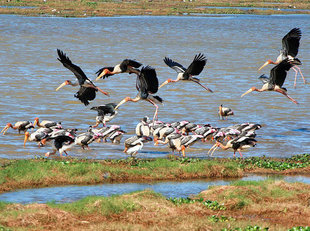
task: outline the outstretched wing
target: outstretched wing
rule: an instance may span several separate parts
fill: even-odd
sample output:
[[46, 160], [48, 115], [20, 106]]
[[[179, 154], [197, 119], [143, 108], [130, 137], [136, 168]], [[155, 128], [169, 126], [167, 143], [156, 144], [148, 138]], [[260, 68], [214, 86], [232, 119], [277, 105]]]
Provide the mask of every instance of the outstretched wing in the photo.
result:
[[299, 28], [294, 28], [284, 36], [282, 40], [282, 46], [285, 53], [285, 55], [289, 55], [293, 57], [296, 57], [298, 53], [299, 46], [301, 37], [301, 32]]
[[125, 59], [125, 61], [124, 59], [120, 65], [121, 70], [127, 70], [127, 67], [130, 66], [135, 68], [139, 68], [142, 64], [134, 60], [129, 59]]
[[285, 59], [277, 65], [271, 69], [270, 74], [270, 83], [276, 85], [280, 86], [281, 88], [284, 83], [287, 75], [287, 71], [293, 66], [289, 61], [288, 63], [288, 59]]
[[150, 66], [145, 66], [147, 67], [142, 67], [140, 74], [137, 77], [136, 86], [138, 91], [145, 92], [153, 94], [157, 92], [158, 90], [159, 84], [157, 76], [155, 69]]
[[180, 64], [166, 57], [165, 56], [164, 61], [166, 64], [167, 65], [171, 68], [173, 69], [178, 73], [184, 73], [186, 69], [185, 67], [184, 67]]
[[206, 64], [207, 60], [205, 56], [202, 54], [200, 52], [197, 56], [196, 54], [192, 63], [191, 63], [185, 72], [185, 74], [194, 75], [199, 75], [202, 71], [204, 67]]
[[68, 58], [64, 52], [58, 49], [57, 50], [57, 51], [59, 58], [57, 58], [64, 66], [65, 67], [74, 73], [74, 74], [78, 80], [79, 84], [81, 85], [86, 81], [84, 80], [89, 80], [85, 74], [81, 69], [80, 67], [72, 63], [70, 59]]

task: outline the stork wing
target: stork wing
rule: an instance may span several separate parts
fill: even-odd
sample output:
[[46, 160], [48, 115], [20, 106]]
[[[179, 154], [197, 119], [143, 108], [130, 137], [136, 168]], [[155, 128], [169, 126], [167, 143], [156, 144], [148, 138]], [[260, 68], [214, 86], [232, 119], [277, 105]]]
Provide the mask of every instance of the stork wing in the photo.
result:
[[264, 75], [262, 75], [257, 79], [260, 79], [261, 80], [263, 84], [265, 84], [269, 82], [269, 77], [267, 77], [267, 76], [263, 74]]
[[301, 37], [301, 32], [299, 28], [294, 28], [284, 36], [282, 40], [282, 46], [285, 53], [285, 55], [289, 55], [293, 57], [297, 56], [298, 52], [299, 44]]
[[114, 109], [117, 105], [114, 103], [110, 103], [96, 107], [100, 110], [103, 111], [104, 114], [110, 114], [108, 113], [112, 114], [116, 111]]
[[74, 73], [74, 74], [78, 80], [79, 84], [81, 85], [86, 81], [84, 80], [88, 80], [87, 76], [85, 74], [81, 69], [80, 67], [72, 63], [70, 59], [68, 58], [64, 52], [58, 49], [57, 50], [57, 51], [59, 58], [57, 58], [64, 66], [65, 67]]
[[122, 67], [125, 66], [127, 67], [125, 68], [126, 70], [128, 65], [129, 66], [136, 68], [139, 68], [142, 64], [134, 60], [129, 59], [125, 59], [125, 61], [124, 59], [120, 65], [122, 70]]
[[185, 72], [189, 74], [190, 75], [199, 75], [202, 71], [204, 67], [206, 64], [207, 60], [205, 56], [203, 54], [199, 53], [197, 56], [196, 54], [192, 63], [191, 63]]
[[157, 75], [155, 69], [150, 66], [147, 66], [142, 68], [140, 73], [138, 77], [137, 78], [136, 86], [138, 91], [151, 93], [152, 94], [156, 93], [158, 90], [158, 84], [159, 86]]
[[271, 69], [270, 74], [270, 83], [276, 85], [280, 86], [281, 88], [284, 83], [287, 75], [287, 71], [292, 67], [292, 65], [290, 62], [289, 63], [287, 58], [280, 63]]
[[164, 61], [166, 64], [167, 65], [171, 68], [173, 69], [178, 73], [184, 73], [186, 69], [185, 67], [184, 67], [180, 64], [166, 57], [165, 56]]

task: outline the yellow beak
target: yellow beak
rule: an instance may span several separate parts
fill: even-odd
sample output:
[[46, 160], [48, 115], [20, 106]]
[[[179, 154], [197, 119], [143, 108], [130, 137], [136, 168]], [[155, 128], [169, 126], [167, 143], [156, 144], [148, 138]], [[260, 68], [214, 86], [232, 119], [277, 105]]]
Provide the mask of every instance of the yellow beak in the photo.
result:
[[124, 98], [115, 108], [114, 110], [117, 110], [118, 108], [119, 107], [123, 104], [127, 102], [126, 98], [125, 100]]
[[29, 136], [29, 132], [26, 132], [24, 138], [24, 148], [25, 146], [25, 145], [27, 141]]
[[257, 70], [259, 71], [269, 64], [268, 60], [267, 62], [266, 62]]
[[67, 82], [63, 82], [60, 86], [59, 84], [59, 87], [56, 88], [56, 92], [57, 91], [61, 88], [69, 84]]
[[251, 88], [243, 94], [240, 96], [242, 97], [247, 94], [253, 91], [253, 89]]
[[169, 83], [169, 81], [167, 80], [161, 84], [158, 89], [159, 89], [165, 85]]

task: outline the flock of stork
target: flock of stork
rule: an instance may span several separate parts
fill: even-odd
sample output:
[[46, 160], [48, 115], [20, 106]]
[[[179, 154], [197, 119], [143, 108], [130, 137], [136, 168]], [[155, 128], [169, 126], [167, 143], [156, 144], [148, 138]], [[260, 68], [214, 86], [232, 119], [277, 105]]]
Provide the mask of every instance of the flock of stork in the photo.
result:
[[[104, 67], [96, 72], [97, 76], [96, 80], [104, 79], [116, 74], [127, 73], [137, 75], [136, 86], [138, 93], [135, 98], [126, 97], [117, 104], [111, 103], [90, 108], [98, 112], [96, 119], [96, 124], [92, 126], [84, 133], [77, 135], [77, 129], [64, 129], [60, 123], [45, 120], [40, 122], [38, 117], [33, 123], [29, 121], [19, 121], [14, 126], [9, 122], [1, 132], [5, 134], [9, 128], [17, 129], [25, 132], [24, 145], [28, 141], [37, 141], [41, 147], [48, 141], [54, 141], [53, 151], [44, 155], [49, 156], [59, 151], [61, 156], [74, 145], [80, 145], [83, 149], [96, 139], [99, 143], [101, 138], [106, 142], [108, 138], [113, 143], [119, 144], [125, 132], [117, 125], [105, 126], [110, 121], [118, 114], [118, 108], [128, 101], [137, 102], [144, 99], [156, 107], [152, 121], [146, 116], [136, 126], [136, 135], [126, 139], [124, 152], [132, 156], [140, 150], [145, 142], [154, 140], [154, 145], [166, 144], [174, 151], [176, 150], [185, 157], [185, 149], [198, 141], [204, 142], [208, 141], [215, 142], [207, 154], [212, 155], [217, 148], [227, 149], [232, 148], [235, 156], [237, 150], [242, 158], [241, 150], [256, 145], [255, 131], [261, 127], [259, 124], [244, 123], [223, 128], [214, 128], [210, 124], [200, 125], [185, 121], [165, 123], [158, 120], [158, 105], [164, 100], [156, 94], [160, 88], [169, 83], [181, 81], [191, 81], [199, 85], [209, 92], [214, 92], [200, 83], [197, 77], [202, 71], [207, 61], [206, 57], [200, 53], [195, 56], [191, 64], [187, 68], [165, 56], [164, 60], [165, 64], [177, 72], [176, 80], [169, 79], [159, 85], [155, 69], [150, 66], [144, 66], [135, 60], [127, 59], [113, 67]], [[287, 94], [287, 90], [282, 86], [291, 67], [295, 72], [295, 87], [298, 71], [306, 84], [305, 79], [298, 66], [302, 64], [297, 57], [301, 35], [300, 28], [294, 28], [282, 38], [282, 49], [276, 61], [268, 60], [259, 70], [269, 64], [275, 64], [270, 73], [270, 77], [263, 75], [258, 78], [264, 83], [260, 89], [253, 87], [244, 93], [241, 97], [253, 91], [275, 91], [282, 94], [296, 104], [299, 103]], [[58, 87], [56, 91], [66, 85], [81, 86], [75, 96], [86, 106], [95, 98], [98, 91], [108, 96], [108, 92], [104, 91], [94, 84], [85, 74], [80, 67], [72, 63], [65, 53], [57, 48], [58, 59], [66, 68], [73, 72], [78, 81], [74, 82], [67, 80]], [[222, 119], [233, 114], [232, 110], [221, 105], [219, 109], [219, 115]], [[39, 129], [30, 134], [27, 130], [37, 125]], [[103, 129], [96, 128], [103, 123]]]

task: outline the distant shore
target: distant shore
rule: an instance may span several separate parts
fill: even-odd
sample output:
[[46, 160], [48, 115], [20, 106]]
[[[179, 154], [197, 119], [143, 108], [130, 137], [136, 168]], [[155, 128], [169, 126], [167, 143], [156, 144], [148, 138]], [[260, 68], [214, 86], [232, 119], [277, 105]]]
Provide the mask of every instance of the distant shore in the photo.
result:
[[309, 2], [305, 0], [297, 1], [292, 1], [288, 0], [265, 2], [248, 0], [240, 1], [232, 1], [226, 0], [219, 2], [215, 0], [206, 0], [160, 1], [156, 0], [140, 1], [141, 0], [133, 1], [110, 0], [102, 1], [67, 1], [43, 0], [39, 1], [35, 0], [28, 1], [10, 0], [0, 0], [0, 14], [9, 14], [31, 16], [82, 17], [92, 17], [136, 15], [146, 15], [161, 16], [165, 15], [184, 16], [188, 15], [199, 16], [214, 14], [255, 14], [259, 15], [282, 14], [310, 14], [310, 6]]

